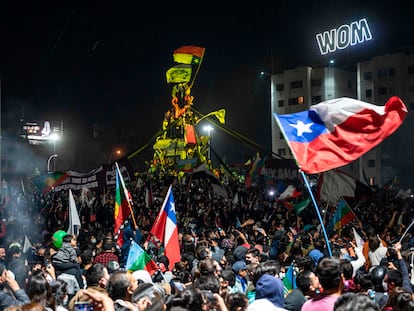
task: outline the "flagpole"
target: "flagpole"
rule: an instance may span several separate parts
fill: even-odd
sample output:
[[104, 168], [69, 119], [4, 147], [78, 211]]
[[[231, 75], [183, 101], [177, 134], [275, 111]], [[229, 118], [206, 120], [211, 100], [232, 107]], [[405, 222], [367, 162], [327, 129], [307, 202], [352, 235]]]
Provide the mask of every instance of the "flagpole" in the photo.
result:
[[117, 171], [120, 177], [121, 178], [119, 178], [123, 187], [125, 195], [127, 199], [128, 206], [130, 210], [131, 216], [135, 227], [134, 228], [134, 229], [138, 227], [135, 219], [129, 196], [121, 173], [117, 162], [115, 162]]
[[323, 233], [325, 238], [328, 251], [330, 257], [332, 257], [332, 253], [329, 241], [324, 224], [323, 225], [323, 220], [320, 214], [320, 212], [314, 196], [308, 180], [307, 177], [303, 171], [299, 169], [300, 172], [304, 180], [308, 190], [313, 203], [318, 217], [320, 222]]

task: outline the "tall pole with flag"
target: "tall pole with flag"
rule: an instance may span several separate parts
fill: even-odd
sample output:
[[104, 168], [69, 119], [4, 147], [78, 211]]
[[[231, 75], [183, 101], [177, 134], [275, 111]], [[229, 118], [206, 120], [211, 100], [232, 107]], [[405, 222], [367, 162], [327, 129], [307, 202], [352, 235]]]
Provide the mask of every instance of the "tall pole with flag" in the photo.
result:
[[122, 248], [123, 242], [123, 231], [125, 223], [128, 219], [129, 216], [131, 216], [135, 226], [136, 224], [132, 209], [131, 197], [127, 189], [126, 189], [124, 181], [117, 162], [115, 162], [116, 166], [116, 187], [115, 200], [114, 219], [115, 223], [114, 232], [114, 238], [118, 246]]
[[297, 163], [315, 207], [327, 245], [330, 257], [332, 255], [325, 227], [306, 174], [316, 174], [349, 164], [379, 144], [398, 129], [403, 122], [408, 112], [407, 108], [400, 98], [393, 96], [382, 106], [376, 105], [346, 97], [333, 99], [311, 106], [309, 110], [290, 114], [280, 115], [274, 113], [275, 119]]
[[67, 230], [67, 234], [71, 234], [76, 236], [78, 235], [81, 224], [73, 195], [71, 189], [69, 189], [69, 226]]
[[154, 223], [150, 232], [156, 238], [163, 243], [165, 256], [169, 259], [169, 269], [172, 270], [175, 263], [181, 261], [180, 249], [178, 235], [178, 231], [175, 207], [175, 203], [172, 189], [172, 185], [170, 185], [163, 203], [158, 215]]

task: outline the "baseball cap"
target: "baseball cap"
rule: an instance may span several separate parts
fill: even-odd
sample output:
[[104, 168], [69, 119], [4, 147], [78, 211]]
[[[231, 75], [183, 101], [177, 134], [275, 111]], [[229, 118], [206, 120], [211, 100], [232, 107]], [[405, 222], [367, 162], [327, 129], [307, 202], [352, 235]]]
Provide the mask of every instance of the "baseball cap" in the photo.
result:
[[234, 262], [232, 266], [232, 270], [237, 274], [238, 272], [242, 270], [246, 270], [247, 268], [246, 263], [243, 261], [237, 261], [235, 262]]

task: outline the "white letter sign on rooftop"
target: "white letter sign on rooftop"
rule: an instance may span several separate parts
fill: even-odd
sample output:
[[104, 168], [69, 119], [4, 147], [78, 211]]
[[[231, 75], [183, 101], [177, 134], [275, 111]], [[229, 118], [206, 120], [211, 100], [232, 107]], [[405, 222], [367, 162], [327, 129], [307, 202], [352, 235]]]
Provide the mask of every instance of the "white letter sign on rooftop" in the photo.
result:
[[368, 24], [365, 18], [358, 21], [353, 22], [349, 25], [344, 24], [335, 29], [335, 28], [325, 32], [316, 34], [316, 38], [318, 43], [321, 54], [323, 55], [347, 48], [349, 45], [353, 46], [360, 43], [371, 40], [372, 38], [371, 32]]

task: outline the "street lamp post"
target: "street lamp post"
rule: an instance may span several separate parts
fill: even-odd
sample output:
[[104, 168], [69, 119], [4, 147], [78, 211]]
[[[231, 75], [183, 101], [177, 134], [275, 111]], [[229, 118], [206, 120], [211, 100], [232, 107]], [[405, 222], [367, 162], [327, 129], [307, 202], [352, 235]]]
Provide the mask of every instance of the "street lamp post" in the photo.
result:
[[57, 154], [53, 154], [48, 158], [47, 165], [47, 173], [50, 173], [50, 163], [51, 159], [56, 157], [59, 155]]
[[207, 130], [208, 137], [209, 135], [208, 146], [208, 159], [211, 160], [211, 131], [215, 130], [214, 129], [211, 125], [207, 125], [203, 128], [206, 132]]
[[[52, 133], [50, 136], [51, 141], [52, 139], [53, 145], [53, 155], [49, 158], [48, 162], [50, 161], [51, 157], [56, 156], [57, 156], [56, 151], [56, 143], [59, 139], [60, 141], [60, 136], [56, 133]], [[53, 168], [55, 172], [56, 170], [56, 162], [54, 159], [53, 164]], [[49, 171], [49, 162], [48, 164], [48, 173]]]

